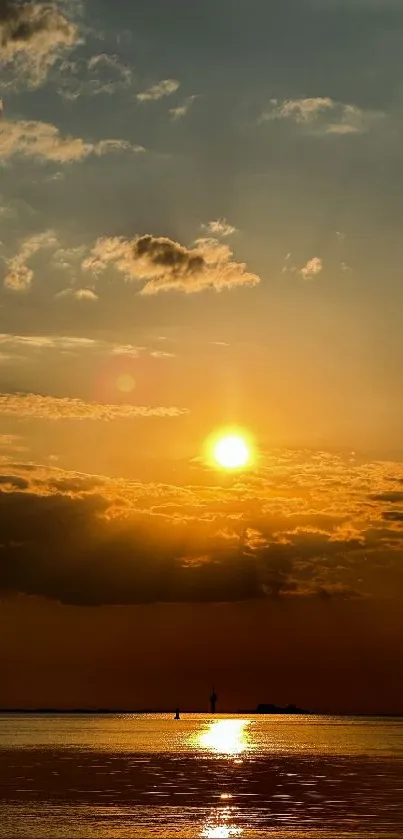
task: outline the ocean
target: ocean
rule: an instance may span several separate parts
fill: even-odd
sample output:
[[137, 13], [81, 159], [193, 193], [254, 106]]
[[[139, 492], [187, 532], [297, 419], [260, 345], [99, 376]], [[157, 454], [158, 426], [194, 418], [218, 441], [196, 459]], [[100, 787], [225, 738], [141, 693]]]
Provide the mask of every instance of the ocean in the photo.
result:
[[403, 837], [403, 719], [305, 716], [283, 716], [183, 715], [178, 722], [169, 715], [4, 715], [0, 716], [0, 837], [87, 837], [153, 837], [181, 837], [215, 839], [262, 837], [302, 839], [385, 838]]

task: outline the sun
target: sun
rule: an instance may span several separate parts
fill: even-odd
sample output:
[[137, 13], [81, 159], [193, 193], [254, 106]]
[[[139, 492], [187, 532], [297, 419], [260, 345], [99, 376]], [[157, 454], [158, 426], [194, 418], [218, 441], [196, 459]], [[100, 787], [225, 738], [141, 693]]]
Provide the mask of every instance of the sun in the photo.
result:
[[232, 425], [217, 430], [209, 435], [204, 444], [204, 460], [211, 468], [215, 469], [219, 468], [229, 472], [243, 470], [252, 467], [256, 461], [257, 455], [254, 438], [248, 431], [241, 427]]
[[235, 434], [231, 434], [218, 439], [215, 444], [213, 450], [213, 455], [216, 462], [222, 467], [228, 469], [236, 469], [244, 466], [250, 461], [250, 451], [247, 442], [242, 436]]
[[220, 468], [227, 471], [234, 471], [244, 469], [249, 467], [255, 462], [255, 449], [252, 437], [248, 432], [241, 428], [234, 426], [220, 429], [213, 433], [205, 440], [204, 449], [204, 461], [212, 468]]

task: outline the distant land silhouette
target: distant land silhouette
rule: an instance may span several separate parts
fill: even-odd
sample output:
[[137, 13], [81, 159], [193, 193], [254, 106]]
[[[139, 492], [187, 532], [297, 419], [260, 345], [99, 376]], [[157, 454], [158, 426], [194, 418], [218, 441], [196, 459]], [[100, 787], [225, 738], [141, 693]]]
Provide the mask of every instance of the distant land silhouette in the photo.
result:
[[[164, 709], [147, 708], [141, 709], [95, 708], [69, 708], [65, 709], [55, 708], [0, 708], [0, 715], [53, 715], [57, 716], [68, 715], [126, 715], [157, 714], [167, 714], [171, 716], [174, 712], [172, 707]], [[359, 717], [384, 717], [399, 718], [403, 717], [403, 710], [399, 713], [341, 712], [337, 710], [325, 712], [311, 711], [299, 708], [295, 705], [281, 706], [270, 704], [259, 704], [255, 709], [228, 710], [224, 709], [219, 712], [221, 716], [226, 714], [231, 715], [291, 715], [295, 714], [324, 716]], [[182, 710], [181, 714], [196, 713], [209, 715], [205, 709], [189, 708]]]
[[[152, 708], [130, 709], [108, 708], [71, 708], [64, 709], [43, 707], [45, 708], [32, 708], [28, 709], [20, 708], [0, 708], [0, 714], [46, 714], [61, 715], [66, 714], [89, 715], [95, 715], [120, 714], [124, 715], [137, 714], [171, 714], [176, 712], [171, 708]], [[255, 709], [244, 709], [236, 711], [221, 710], [220, 714], [308, 714], [312, 712], [299, 708], [294, 705], [290, 705], [283, 707], [271, 704], [259, 704]], [[205, 713], [205, 709], [188, 708], [181, 713]], [[214, 714], [215, 710], [210, 709], [210, 713]]]
[[292, 704], [288, 705], [284, 707], [271, 704], [259, 704], [256, 709], [254, 713], [261, 714], [309, 714], [312, 712], [305, 709], [300, 708]]

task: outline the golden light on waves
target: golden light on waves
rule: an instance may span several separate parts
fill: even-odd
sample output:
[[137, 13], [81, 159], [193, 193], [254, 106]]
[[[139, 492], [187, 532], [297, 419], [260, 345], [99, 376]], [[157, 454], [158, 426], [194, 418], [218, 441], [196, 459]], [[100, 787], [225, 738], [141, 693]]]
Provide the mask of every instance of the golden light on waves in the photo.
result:
[[223, 719], [211, 724], [208, 729], [202, 732], [199, 738], [199, 746], [206, 751], [220, 755], [236, 756], [246, 751], [248, 747], [248, 743], [246, 735], [246, 729], [249, 723], [249, 720], [229, 719]]

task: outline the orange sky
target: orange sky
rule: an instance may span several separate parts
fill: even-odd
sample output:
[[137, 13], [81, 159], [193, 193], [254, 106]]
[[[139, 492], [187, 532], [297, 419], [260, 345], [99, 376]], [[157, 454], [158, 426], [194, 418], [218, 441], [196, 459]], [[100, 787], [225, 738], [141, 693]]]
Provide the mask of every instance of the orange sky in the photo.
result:
[[[5, 0], [0, 10], [0, 515], [1, 668], [0, 705], [203, 704], [214, 677], [223, 703], [232, 708], [264, 701], [295, 702], [321, 709], [392, 710], [400, 709], [403, 576], [402, 342], [401, 137], [400, 33], [403, 17], [399, 4], [304, 0], [205, 0], [196, 18], [188, 0], [143, 0], [122, 4], [56, 1], [55, 5]], [[253, 441], [256, 456], [240, 470], [227, 473], [206, 457], [206, 440], [233, 426]]]

